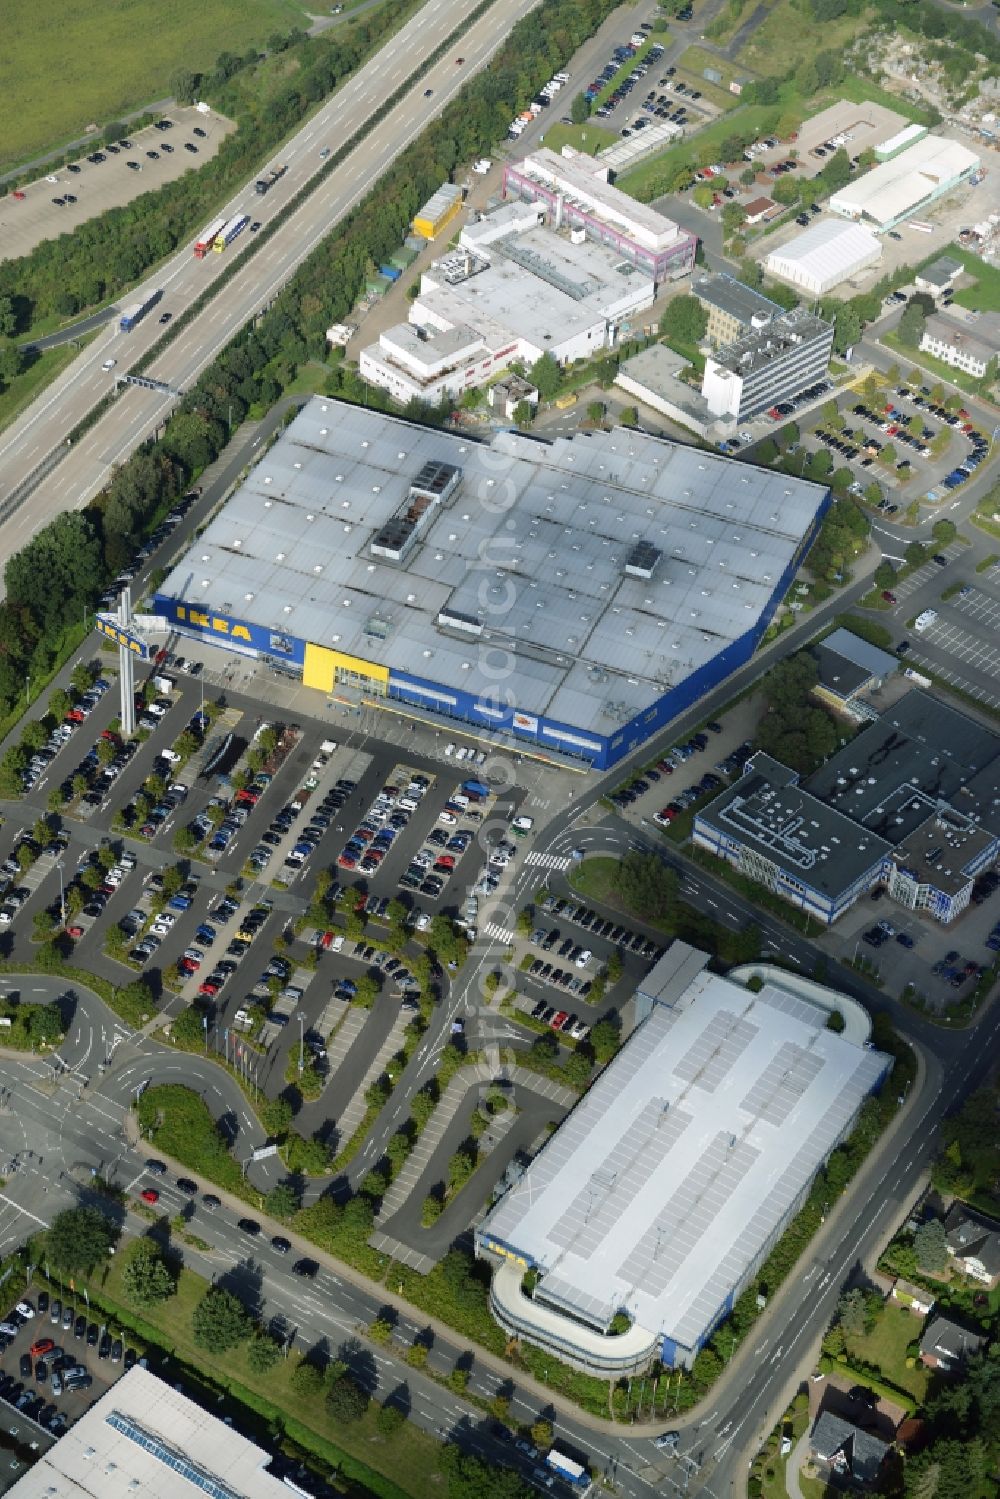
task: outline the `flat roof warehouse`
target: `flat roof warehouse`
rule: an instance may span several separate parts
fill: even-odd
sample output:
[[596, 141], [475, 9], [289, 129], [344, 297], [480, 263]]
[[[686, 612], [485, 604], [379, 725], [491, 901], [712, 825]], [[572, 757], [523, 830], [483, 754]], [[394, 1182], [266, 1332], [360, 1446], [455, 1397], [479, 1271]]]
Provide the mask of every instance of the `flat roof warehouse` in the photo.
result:
[[[302, 666], [304, 683], [327, 691], [345, 675], [370, 690], [495, 729], [548, 736], [553, 748], [582, 753], [600, 765], [616, 758], [611, 740], [678, 687], [695, 694], [748, 658], [830, 500], [824, 488], [624, 429], [543, 441], [503, 431], [488, 445], [319, 397], [309, 402], [163, 583], [156, 607], [180, 626], [226, 645]], [[489, 651], [513, 660], [510, 687], [518, 708], [497, 707], [497, 669]], [[448, 466], [449, 478], [437, 494], [420, 488], [427, 464]], [[377, 540], [407, 519], [405, 543], [395, 556]], [[621, 739], [621, 754], [647, 734], [639, 729]], [[631, 560], [638, 544], [646, 543], [644, 560]]]

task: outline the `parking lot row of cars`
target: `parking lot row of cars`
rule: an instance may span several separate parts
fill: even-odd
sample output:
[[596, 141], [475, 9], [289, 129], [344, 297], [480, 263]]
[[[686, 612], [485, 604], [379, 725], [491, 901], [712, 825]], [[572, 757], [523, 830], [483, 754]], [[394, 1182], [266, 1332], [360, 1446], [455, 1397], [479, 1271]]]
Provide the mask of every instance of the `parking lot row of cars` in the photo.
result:
[[544, 1000], [539, 1000], [528, 1012], [533, 1020], [540, 1021], [551, 1029], [569, 1036], [578, 1041], [587, 1039], [591, 1028], [574, 1013], [550, 1005]]
[[476, 826], [482, 819], [482, 807], [490, 794], [485, 783], [469, 779], [455, 788], [438, 815], [439, 824], [430, 831], [399, 880], [400, 888], [411, 891], [419, 891], [434, 900], [439, 899], [475, 838]]
[[[124, 136], [119, 141], [105, 145], [102, 149], [91, 152], [85, 159], [88, 164], [99, 166], [122, 155], [126, 167], [134, 172], [142, 171], [142, 163], [133, 157], [123, 155], [136, 149], [132, 141]], [[164, 140], [158, 150], [149, 147], [144, 152], [147, 159], [154, 162], [160, 160], [160, 154], [171, 155], [175, 148]], [[73, 206], [78, 200], [74, 193], [64, 192], [59, 196], [53, 197], [51, 201], [57, 207]], [[64, 169], [74, 178], [80, 176], [84, 169], [83, 162], [71, 162]], [[163, 133], [172, 129], [175, 122], [164, 119], [156, 123], [156, 128]], [[184, 149], [191, 154], [197, 154], [199, 148], [194, 142], [184, 142]], [[192, 133], [200, 139], [205, 139], [207, 134], [201, 127], [195, 126]], [[15, 199], [22, 201], [28, 196], [26, 190], [17, 190], [12, 194]], [[46, 178], [47, 184], [58, 184], [60, 179], [56, 174], [49, 174]]]
[[[707, 734], [699, 731], [687, 741], [673, 747], [639, 775], [623, 786], [610, 793], [608, 799], [615, 805], [621, 808], [631, 804], [650, 789], [650, 785], [671, 774], [695, 754], [705, 751], [710, 741]], [[706, 725], [710, 732], [718, 734], [722, 732], [722, 726], [712, 720]]]
[[[899, 386], [894, 393], [902, 403], [912, 405], [922, 414], [929, 413], [942, 423], [962, 432], [970, 442], [970, 455], [941, 481], [946, 489], [954, 489], [964, 483], [987, 458], [989, 447], [987, 440], [975, 427], [971, 420], [969, 411], [962, 407], [954, 414], [932, 400], [929, 386], [921, 386], [917, 392], [906, 386]], [[894, 407], [887, 407], [898, 422], [904, 415]]]
[[[662, 955], [662, 949], [654, 942], [629, 928], [625, 925], [604, 917], [590, 907], [549, 894], [543, 900], [541, 909], [544, 913], [577, 925], [594, 936], [607, 941], [617, 947], [631, 951], [654, 965]], [[557, 940], [562, 936], [557, 933]]]
[[768, 409], [766, 416], [773, 421], [782, 421], [793, 415], [795, 411], [804, 405], [809, 404], [826, 394], [833, 388], [828, 381], [820, 381], [815, 383], [806, 389]]

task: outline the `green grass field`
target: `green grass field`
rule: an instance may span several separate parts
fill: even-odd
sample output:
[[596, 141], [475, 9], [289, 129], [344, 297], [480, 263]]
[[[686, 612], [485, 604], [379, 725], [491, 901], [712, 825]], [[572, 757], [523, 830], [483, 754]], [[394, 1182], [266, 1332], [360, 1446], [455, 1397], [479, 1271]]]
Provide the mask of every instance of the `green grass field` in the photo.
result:
[[593, 155], [599, 150], [616, 143], [618, 139], [617, 134], [592, 121], [582, 125], [564, 125], [558, 122], [546, 130], [544, 138], [546, 146], [554, 151], [559, 152], [564, 144], [568, 144], [582, 153]]
[[72, 344], [67, 344], [45, 352], [7, 386], [0, 394], [0, 432], [12, 422], [34, 399], [38, 392], [54, 379], [76, 356], [80, 349]]
[[[868, 14], [845, 15], [824, 24], [820, 42], [813, 24], [807, 18], [805, 0], [778, 0], [772, 10], [740, 51], [738, 61], [744, 67], [765, 75], [783, 74], [811, 59], [818, 47], [839, 53], [868, 23]], [[749, 10], [743, 19], [748, 19]]]
[[79, 0], [75, 6], [55, 8], [43, 0], [41, 16], [31, 0], [8, 0], [4, 13], [2, 80], [5, 124], [0, 143], [0, 167], [9, 168], [81, 135], [90, 124], [102, 125], [146, 103], [170, 95], [170, 75], [179, 67], [208, 72], [221, 52], [245, 53], [252, 45], [262, 45], [273, 32], [308, 26], [307, 7], [292, 0], [155, 0], [132, 0], [129, 4], [110, 5], [104, 0]]
[[961, 261], [968, 274], [975, 278], [975, 285], [961, 288], [955, 293], [955, 300], [959, 305], [971, 310], [988, 311], [1000, 311], [1000, 270], [986, 263], [960, 246], [951, 243], [944, 253]]
[[876, 1366], [890, 1383], [907, 1392], [917, 1401], [922, 1401], [927, 1389], [929, 1378], [928, 1370], [918, 1361], [909, 1369], [906, 1364], [906, 1353], [908, 1345], [919, 1338], [922, 1320], [891, 1299], [884, 1307], [872, 1331], [859, 1337], [849, 1337], [847, 1343], [849, 1354], [866, 1364]]

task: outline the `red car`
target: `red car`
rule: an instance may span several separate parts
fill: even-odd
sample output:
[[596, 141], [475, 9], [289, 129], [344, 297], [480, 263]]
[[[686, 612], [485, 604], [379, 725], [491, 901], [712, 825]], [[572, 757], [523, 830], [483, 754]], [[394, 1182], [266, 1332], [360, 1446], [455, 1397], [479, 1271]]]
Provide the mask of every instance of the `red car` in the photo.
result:
[[86, 716], [79, 708], [72, 708], [65, 714], [65, 721], [77, 724], [84, 722]]
[[67, 935], [72, 938], [75, 939], [81, 938], [84, 934], [84, 929], [78, 925], [71, 925], [66, 928]]
[[338, 857], [337, 862], [338, 866], [344, 869], [352, 870], [357, 867], [357, 859], [352, 855], [341, 853]]
[[556, 1030], [560, 1030], [568, 1018], [569, 1012], [560, 1010], [555, 1014], [550, 1022], [550, 1028]]
[[142, 1201], [152, 1205], [159, 1201], [159, 1194], [157, 1190], [152, 1188], [146, 1188], [140, 1194]]
[[435, 862], [434, 868], [440, 870], [452, 870], [455, 866], [455, 858], [450, 855], [442, 855]]
[[881, 596], [883, 601], [893, 604], [897, 603], [896, 595], [889, 590], [883, 590]]
[[209, 978], [200, 985], [198, 991], [199, 995], [210, 997], [216, 997], [221, 988], [221, 983], [217, 980]]
[[21, 201], [25, 200], [26, 194], [21, 190], [14, 190], [12, 194], [13, 198]]
[[42, 1357], [53, 1349], [55, 1345], [53, 1339], [49, 1338], [42, 1338], [32, 1344], [29, 1351], [32, 1358], [37, 1359]]

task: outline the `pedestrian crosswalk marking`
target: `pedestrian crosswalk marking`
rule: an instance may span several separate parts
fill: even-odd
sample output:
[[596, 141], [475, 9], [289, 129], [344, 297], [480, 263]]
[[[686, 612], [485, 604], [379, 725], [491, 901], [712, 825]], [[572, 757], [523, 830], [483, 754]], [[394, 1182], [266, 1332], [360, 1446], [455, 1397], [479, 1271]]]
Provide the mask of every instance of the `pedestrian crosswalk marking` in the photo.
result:
[[484, 929], [485, 936], [492, 939], [505, 942], [513, 942], [515, 934], [511, 930], [496, 923], [489, 923]]
[[572, 861], [570, 857], [531, 851], [526, 855], [525, 864], [562, 871], [569, 867]]

